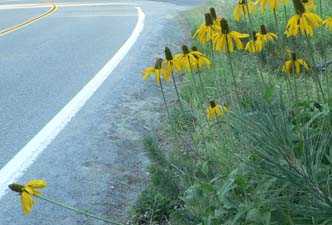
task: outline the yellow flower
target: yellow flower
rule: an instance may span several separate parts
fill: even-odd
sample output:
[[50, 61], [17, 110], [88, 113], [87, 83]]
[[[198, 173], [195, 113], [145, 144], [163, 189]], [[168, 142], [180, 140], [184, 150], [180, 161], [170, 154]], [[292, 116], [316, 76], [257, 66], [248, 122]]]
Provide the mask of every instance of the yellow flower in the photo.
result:
[[285, 62], [285, 63], [282, 68], [283, 73], [284, 72], [287, 72], [288, 74], [292, 74], [294, 73], [298, 75], [301, 73], [301, 66], [303, 66], [305, 70], [309, 71], [309, 66], [305, 60], [303, 59], [297, 59], [296, 55], [293, 51], [292, 55], [292, 59]]
[[[248, 16], [250, 12], [251, 13], [257, 12], [256, 11], [256, 9], [254, 7], [255, 2], [248, 2], [248, 4], [246, 0], [239, 0], [239, 2], [236, 6], [234, 10], [234, 16], [235, 20], [239, 22], [240, 20], [240, 15], [244, 16]], [[249, 9], [249, 13], [248, 11]]]
[[261, 32], [256, 34], [257, 36], [257, 40], [259, 40], [263, 42], [263, 44], [269, 41], [273, 41], [273, 40], [278, 38], [276, 34], [269, 32], [267, 32], [265, 25], [261, 25]]
[[155, 78], [157, 83], [160, 84], [160, 76], [162, 75], [164, 79], [168, 84], [169, 82], [169, 75], [165, 69], [163, 68], [162, 67], [162, 59], [160, 58], [159, 57], [156, 61], [155, 65], [156, 66], [147, 68], [142, 72], [144, 75], [143, 80], [147, 80], [149, 76], [153, 73], [155, 74]]
[[244, 34], [234, 31], [230, 31], [228, 24], [226, 19], [222, 18], [220, 24], [221, 28], [221, 32], [220, 33], [216, 33], [214, 37], [213, 38], [213, 49], [217, 51], [221, 51], [226, 52], [228, 48], [229, 53], [234, 51], [234, 45], [233, 41], [234, 41], [238, 50], [242, 50], [243, 49], [243, 45], [240, 39], [249, 37], [249, 35], [248, 34]]
[[304, 5], [306, 10], [312, 10], [316, 11], [317, 10], [317, 6], [314, 4], [313, 0], [302, 0], [302, 1]]
[[323, 21], [323, 23], [327, 29], [331, 30], [332, 32], [332, 17], [328, 18], [327, 19]]
[[207, 117], [210, 122], [212, 120], [217, 116], [221, 117], [223, 114], [223, 113], [228, 111], [227, 107], [225, 106], [224, 105], [222, 109], [221, 106], [217, 104], [213, 101], [210, 101], [210, 105], [208, 109], [207, 110]]
[[178, 60], [182, 66], [180, 67], [188, 72], [192, 72], [192, 68], [197, 68], [197, 65], [199, 65], [198, 59], [202, 57], [205, 58], [207, 57], [202, 53], [198, 51], [189, 51], [189, 48], [185, 45], [183, 45], [182, 48], [183, 53], [179, 53], [174, 56], [174, 58]]
[[313, 36], [314, 32], [313, 29], [319, 27], [322, 23], [323, 22], [322, 18], [315, 14], [314, 13], [306, 12], [305, 8], [301, 0], [293, 0], [296, 13], [297, 14], [290, 18], [287, 24], [287, 28], [285, 33], [288, 37], [293, 36], [297, 36], [300, 30], [302, 34], [305, 34], [309, 36]]
[[[200, 69], [206, 66], [209, 68], [210, 68], [211, 63], [209, 59], [203, 54], [204, 55], [198, 56], [196, 53], [195, 57], [197, 60], [197, 64], [195, 65], [193, 65], [195, 69]], [[192, 47], [192, 52], [199, 52], [195, 46]]]
[[24, 213], [25, 214], [29, 214], [32, 209], [32, 207], [35, 203], [33, 199], [32, 198], [33, 195], [39, 195], [42, 193], [39, 191], [35, 189], [42, 188], [43, 188], [47, 186], [47, 182], [42, 180], [30, 180], [25, 186], [18, 184], [13, 184], [9, 185], [9, 188], [12, 190], [21, 194], [21, 199], [22, 209]]
[[261, 12], [264, 12], [267, 4], [268, 2], [271, 11], [275, 11], [278, 10], [279, 1], [284, 4], [286, 4], [288, 0], [258, 0], [254, 3], [260, 5], [260, 8]]
[[181, 64], [177, 59], [173, 58], [171, 51], [167, 46], [165, 49], [165, 53], [166, 61], [164, 62], [162, 67], [166, 69], [169, 75], [174, 73], [173, 67], [177, 72], [181, 71]]
[[261, 52], [263, 48], [263, 43], [262, 41], [257, 39], [257, 37], [256, 32], [253, 32], [253, 34], [254, 40], [249, 41], [246, 45], [245, 50], [249, 52], [250, 53], [254, 53]]
[[198, 41], [204, 45], [209, 41], [211, 40], [217, 28], [214, 26], [213, 25], [212, 17], [211, 17], [210, 13], [206, 13], [205, 16], [205, 23], [200, 26], [194, 34], [192, 39], [197, 38]]

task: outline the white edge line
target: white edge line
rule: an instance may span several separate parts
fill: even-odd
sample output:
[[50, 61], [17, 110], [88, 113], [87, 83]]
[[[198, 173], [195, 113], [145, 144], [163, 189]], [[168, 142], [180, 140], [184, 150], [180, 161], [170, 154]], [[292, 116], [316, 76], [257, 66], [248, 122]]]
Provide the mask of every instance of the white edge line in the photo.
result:
[[9, 184], [13, 183], [19, 179], [24, 173], [36, 160], [43, 151], [56, 137], [71, 120], [109, 76], [112, 72], [126, 55], [137, 40], [141, 33], [144, 27], [145, 14], [140, 7], [135, 7], [138, 12], [138, 19], [134, 30], [128, 39], [116, 53], [104, 66], [80, 91], [54, 118], [49, 122], [0, 170], [0, 200], [7, 193]]

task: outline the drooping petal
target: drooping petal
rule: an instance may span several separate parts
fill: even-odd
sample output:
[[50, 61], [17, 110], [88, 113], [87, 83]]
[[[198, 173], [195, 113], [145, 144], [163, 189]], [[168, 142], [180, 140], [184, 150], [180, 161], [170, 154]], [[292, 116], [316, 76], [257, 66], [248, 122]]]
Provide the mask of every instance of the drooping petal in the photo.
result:
[[22, 209], [24, 213], [25, 214], [29, 214], [31, 211], [32, 207], [35, 203], [30, 194], [24, 191], [23, 191], [21, 195], [21, 199]]

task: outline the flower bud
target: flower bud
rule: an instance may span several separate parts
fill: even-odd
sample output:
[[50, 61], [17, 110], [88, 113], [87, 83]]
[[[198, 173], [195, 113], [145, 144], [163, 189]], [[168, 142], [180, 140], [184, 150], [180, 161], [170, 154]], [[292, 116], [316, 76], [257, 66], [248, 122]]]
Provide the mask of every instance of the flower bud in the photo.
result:
[[161, 69], [162, 65], [162, 59], [161, 58], [157, 58], [155, 65], [155, 69]]
[[266, 28], [264, 24], [262, 24], [261, 27], [261, 34], [265, 34], [263, 35], [267, 34], [267, 32]]
[[22, 193], [24, 188], [24, 186], [22, 185], [17, 184], [13, 183], [14, 184], [11, 184], [8, 186], [11, 190], [15, 192]]
[[211, 108], [215, 108], [216, 106], [216, 105], [215, 101], [210, 101], [210, 104]]
[[302, 15], [305, 11], [305, 8], [303, 4], [302, 0], [293, 0], [293, 4], [294, 4], [295, 11], [298, 15]]
[[190, 52], [188, 46], [184, 45], [183, 44], [182, 49], [183, 53], [185, 54], [189, 54]]
[[223, 18], [222, 18], [220, 22], [221, 30], [222, 33], [224, 34], [228, 34], [230, 31], [227, 20]]
[[210, 26], [214, 24], [213, 23], [212, 18], [210, 13], [206, 13], [205, 16], [205, 24], [206, 26]]
[[165, 51], [163, 52], [165, 52], [165, 56], [167, 61], [173, 60], [173, 57], [171, 51], [168, 47], [165, 47]]
[[210, 9], [210, 14], [213, 20], [216, 20], [217, 18], [216, 12], [214, 8], [212, 6]]

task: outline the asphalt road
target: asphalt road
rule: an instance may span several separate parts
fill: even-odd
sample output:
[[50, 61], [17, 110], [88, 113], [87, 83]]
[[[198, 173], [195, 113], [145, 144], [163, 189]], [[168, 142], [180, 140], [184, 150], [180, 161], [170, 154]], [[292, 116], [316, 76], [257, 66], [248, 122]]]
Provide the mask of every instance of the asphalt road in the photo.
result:
[[[147, 163], [142, 147], [142, 138], [144, 134], [157, 127], [160, 119], [160, 100], [159, 91], [153, 82], [143, 83], [140, 72], [144, 68], [152, 65], [155, 57], [161, 54], [165, 44], [173, 48], [181, 45], [184, 39], [174, 17], [180, 11], [199, 1], [165, 1], [128, 1], [141, 7], [146, 15], [144, 30], [134, 46], [116, 69], [87, 103], [17, 182], [24, 183], [32, 179], [46, 179], [49, 184], [44, 193], [48, 196], [71, 205], [116, 218], [123, 221], [129, 206], [135, 199], [139, 191], [143, 189], [146, 178], [145, 167]], [[59, 7], [55, 13], [35, 23], [0, 37], [0, 156], [0, 169], [55, 116], [94, 76], [127, 40], [136, 25], [137, 11], [133, 5], [102, 5], [79, 6], [77, 1], [70, 7]], [[54, 206], [38, 201], [30, 215], [24, 217], [20, 208], [20, 198], [10, 191], [0, 201], [0, 225], [102, 224]], [[28, 4], [33, 2], [8, 0], [0, 2], [0, 30], [14, 25], [45, 12], [48, 8], [1, 9], [1, 5], [16, 4]], [[103, 0], [97, 3], [115, 3]]]

